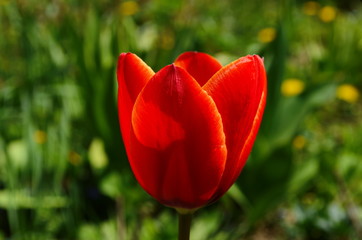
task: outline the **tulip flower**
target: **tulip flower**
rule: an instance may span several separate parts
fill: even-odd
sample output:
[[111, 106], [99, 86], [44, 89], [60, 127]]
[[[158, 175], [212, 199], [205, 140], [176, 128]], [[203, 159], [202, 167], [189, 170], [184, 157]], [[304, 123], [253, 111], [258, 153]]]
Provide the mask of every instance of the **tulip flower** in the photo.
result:
[[218, 61], [209, 55], [197, 52], [187, 52], [180, 55], [173, 64], [164, 67], [156, 73], [136, 55], [131, 53], [123, 53], [119, 56], [117, 69], [118, 89], [118, 104], [120, 127], [125, 147], [132, 170], [141, 187], [162, 204], [175, 208], [180, 212], [192, 212], [219, 199], [235, 182], [246, 162], [257, 134], [264, 110], [266, 98], [266, 75], [262, 59], [256, 55], [243, 57], [223, 67]]

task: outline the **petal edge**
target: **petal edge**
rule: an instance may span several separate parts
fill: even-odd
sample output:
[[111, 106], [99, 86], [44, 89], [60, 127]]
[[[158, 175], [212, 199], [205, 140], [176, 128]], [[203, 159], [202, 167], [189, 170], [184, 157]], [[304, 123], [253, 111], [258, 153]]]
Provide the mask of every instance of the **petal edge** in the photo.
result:
[[130, 53], [121, 53], [118, 59], [117, 70], [118, 92], [118, 109], [119, 121], [123, 140], [127, 153], [129, 148], [129, 143], [131, 124], [131, 115], [134, 104], [137, 97], [140, 92], [148, 81], [154, 74], [153, 70], [138, 57], [134, 54]]
[[176, 65], [184, 69], [202, 86], [218, 71], [223, 67], [216, 59], [209, 55], [205, 53], [197, 52], [185, 52], [178, 57], [175, 61]]
[[255, 139], [261, 121], [261, 117], [264, 111], [267, 88], [266, 87], [266, 76], [263, 61], [259, 56], [255, 55], [240, 58], [226, 66], [216, 73], [203, 88], [207, 91], [214, 100], [222, 117], [228, 151], [228, 155], [225, 170], [218, 191], [215, 195], [215, 199], [221, 197], [231, 186], [239, 175], [245, 164]]

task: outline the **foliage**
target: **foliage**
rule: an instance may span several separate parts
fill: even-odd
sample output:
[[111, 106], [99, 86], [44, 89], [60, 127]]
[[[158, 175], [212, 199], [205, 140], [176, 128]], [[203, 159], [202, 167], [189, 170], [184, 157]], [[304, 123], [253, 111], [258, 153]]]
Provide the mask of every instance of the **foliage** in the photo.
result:
[[360, 58], [362, 51], [362, 6], [358, 0], [309, 2], [301, 1], [216, 1], [202, 0], [198, 1], [164, 0], [147, 1], [11, 0], [0, 0], [0, 239], [120, 239], [176, 239], [176, 223], [174, 211], [159, 205], [138, 186], [129, 168], [119, 131], [116, 104], [115, 64], [119, 53], [129, 51], [141, 56], [155, 71], [170, 63], [182, 52], [192, 50], [207, 52], [215, 56], [224, 64], [246, 54], [261, 54], [268, 70], [268, 101], [265, 116], [252, 154], [238, 181], [219, 202], [196, 213], [192, 233], [193, 239], [298, 239], [362, 239], [362, 204], [361, 163], [362, 105], [359, 96], [362, 76]]

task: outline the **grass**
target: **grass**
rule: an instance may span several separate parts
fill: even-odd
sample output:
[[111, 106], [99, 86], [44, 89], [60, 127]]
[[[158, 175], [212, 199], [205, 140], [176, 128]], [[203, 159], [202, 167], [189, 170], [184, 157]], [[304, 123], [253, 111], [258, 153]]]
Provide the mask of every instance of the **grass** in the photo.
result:
[[180, 1], [157, 0], [153, 1], [82, 1], [72, 0], [44, 1], [0, 0], [0, 239], [171, 239], [176, 239], [177, 231], [176, 215], [174, 211], [159, 205], [138, 186], [129, 167], [119, 132], [116, 102], [115, 64], [120, 53], [129, 51], [138, 54], [156, 71], [170, 63], [182, 52], [192, 50], [202, 51], [214, 55], [224, 64], [248, 54], [259, 54], [264, 57], [268, 73], [268, 104], [260, 132], [249, 161], [236, 184], [219, 202], [197, 212], [191, 234], [192, 239], [360, 239], [362, 235], [361, 169], [359, 161], [361, 157], [362, 107], [359, 95], [361, 90], [362, 18], [362, 5], [357, 1], [334, 2], [276, 1]]

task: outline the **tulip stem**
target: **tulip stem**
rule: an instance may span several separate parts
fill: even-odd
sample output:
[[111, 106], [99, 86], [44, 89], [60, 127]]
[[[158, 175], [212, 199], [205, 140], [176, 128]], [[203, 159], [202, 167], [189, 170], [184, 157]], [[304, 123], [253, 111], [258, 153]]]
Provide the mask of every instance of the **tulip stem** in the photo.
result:
[[178, 240], [189, 240], [190, 238], [190, 230], [192, 218], [192, 213], [185, 213], [187, 214], [182, 213], [178, 213], [179, 217], [179, 224], [178, 222], [179, 229], [178, 236]]

